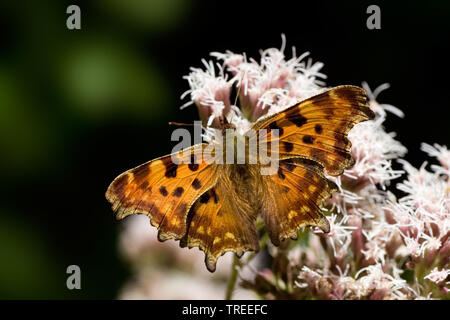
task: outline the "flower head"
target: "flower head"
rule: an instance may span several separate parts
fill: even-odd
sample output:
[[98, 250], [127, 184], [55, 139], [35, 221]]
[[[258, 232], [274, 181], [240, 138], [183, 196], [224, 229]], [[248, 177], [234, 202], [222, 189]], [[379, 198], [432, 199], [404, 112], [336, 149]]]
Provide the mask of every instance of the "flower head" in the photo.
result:
[[[187, 102], [183, 107], [193, 103], [197, 105], [202, 119], [209, 119], [203, 123], [209, 127], [219, 127], [220, 120], [225, 118], [236, 127], [239, 132], [248, 129], [248, 123], [257, 121], [260, 117], [278, 112], [297, 102], [324, 90], [323, 83], [318, 79], [325, 79], [325, 75], [319, 72], [323, 66], [322, 62], [313, 63], [310, 58], [306, 63], [304, 59], [310, 53], [305, 53], [297, 57], [294, 49], [292, 53], [292, 58], [287, 59], [284, 53], [286, 41], [283, 34], [281, 49], [271, 48], [261, 51], [261, 56], [259, 62], [253, 59], [248, 59], [245, 54], [239, 54], [228, 51], [224, 53], [215, 52], [210, 54], [216, 61], [203, 61], [205, 70], [198, 68], [191, 68], [190, 74], [184, 77], [189, 81], [190, 89], [184, 93], [182, 97], [190, 94], [191, 101]], [[240, 108], [232, 101], [231, 92], [232, 85], [236, 87]]]
[[[393, 105], [377, 102], [379, 94], [390, 86], [386, 83], [373, 90], [363, 81], [371, 109], [377, 114], [374, 120], [358, 124], [348, 134], [355, 165], [339, 177], [326, 176], [338, 185], [339, 190], [326, 203], [323, 209], [330, 223], [330, 232], [326, 234], [316, 229], [307, 229], [299, 232], [298, 240], [285, 241], [278, 247], [268, 243], [258, 264], [244, 262], [236, 269], [240, 273], [242, 286], [252, 290], [264, 298], [327, 299], [432, 299], [445, 297], [449, 294], [450, 254], [450, 153], [446, 146], [423, 144], [422, 150], [437, 160], [438, 164], [416, 168], [403, 159], [407, 149], [395, 138], [395, 134], [386, 132], [385, 119], [392, 114], [402, 118], [404, 113]], [[190, 88], [182, 97], [190, 96], [190, 100], [184, 106], [195, 104], [203, 121], [205, 140], [213, 140], [225, 122], [232, 125], [243, 135], [259, 119], [281, 111], [299, 101], [326, 90], [325, 76], [321, 71], [324, 63], [312, 61], [308, 52], [297, 55], [294, 47], [290, 59], [285, 54], [286, 41], [283, 35], [281, 49], [271, 48], [261, 51], [259, 59], [248, 58], [245, 53], [213, 52], [211, 61], [202, 60], [203, 68], [192, 68], [186, 77]], [[149, 229], [141, 230], [142, 223], [131, 219], [121, 238], [122, 248], [125, 258], [132, 263], [137, 275], [136, 280], [124, 287], [121, 297], [154, 297], [161, 291], [166, 298], [176, 298], [175, 283], [181, 283], [189, 290], [195, 291], [197, 298], [216, 297], [219, 286], [206, 283], [199, 273], [176, 269], [170, 262], [164, 272], [172, 272], [171, 280], [161, 285], [162, 272], [159, 266], [150, 277], [148, 272], [149, 264], [154, 268], [158, 260], [181, 261], [189, 270], [197, 260], [185, 257], [184, 252], [168, 250], [169, 258], [157, 253], [160, 243], [155, 243], [147, 233]], [[401, 163], [402, 170], [397, 170], [391, 165], [395, 162]], [[404, 194], [398, 199], [394, 194]], [[397, 180], [395, 187], [390, 183]]]

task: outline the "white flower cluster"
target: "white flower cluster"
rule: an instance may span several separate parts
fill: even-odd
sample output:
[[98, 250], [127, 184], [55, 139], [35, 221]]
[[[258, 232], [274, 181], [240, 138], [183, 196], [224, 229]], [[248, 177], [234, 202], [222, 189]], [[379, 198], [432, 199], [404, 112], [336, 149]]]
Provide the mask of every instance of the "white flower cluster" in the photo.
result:
[[[235, 126], [238, 133], [244, 133], [250, 128], [252, 123], [263, 117], [280, 111], [300, 101], [325, 90], [324, 83], [320, 80], [327, 77], [319, 71], [324, 66], [321, 62], [312, 63], [312, 59], [304, 60], [309, 55], [308, 51], [297, 57], [294, 47], [292, 51], [293, 58], [287, 59], [284, 54], [285, 44], [285, 37], [282, 36], [282, 45], [281, 49], [272, 48], [262, 51], [260, 61], [247, 58], [245, 54], [238, 54], [230, 52], [221, 53], [215, 52], [210, 55], [216, 58], [216, 62], [202, 60], [205, 70], [198, 68], [191, 68], [191, 72], [185, 78], [189, 83], [190, 89], [183, 94], [182, 99], [190, 94], [190, 100], [181, 107], [183, 108], [193, 103], [197, 106], [200, 116], [204, 121], [205, 139], [210, 141], [215, 132], [214, 127], [218, 127], [220, 119], [226, 116], [228, 122]], [[231, 92], [234, 85], [237, 91], [237, 97], [232, 101]], [[240, 107], [236, 106], [238, 100]], [[226, 76], [228, 71], [230, 77]]]
[[[426, 299], [441, 298], [448, 294], [450, 267], [450, 153], [445, 146], [422, 144], [422, 150], [439, 160], [439, 165], [431, 165], [431, 171], [426, 170], [427, 162], [418, 170], [401, 158], [407, 151], [391, 134], [386, 133], [381, 125], [386, 117], [386, 110], [402, 117], [402, 112], [393, 106], [380, 104], [375, 99], [377, 95], [386, 85], [380, 86], [373, 94], [365, 83], [364, 86], [370, 99], [370, 105], [377, 116], [374, 120], [359, 124], [349, 133], [349, 138], [352, 142], [352, 154], [356, 161], [355, 166], [345, 172], [341, 178], [336, 180], [341, 190], [330, 199], [331, 211], [338, 211], [341, 215], [332, 214], [329, 218], [332, 232], [323, 236], [326, 240], [324, 250], [319, 251], [314, 246], [302, 248], [307, 258], [310, 250], [323, 255], [309, 262], [308, 258], [301, 261], [304, 265], [299, 274], [298, 284], [302, 290], [309, 290], [312, 294], [324, 299]], [[406, 172], [406, 179], [396, 185], [398, 190], [406, 195], [397, 200], [392, 193], [385, 190], [392, 180], [400, 177]], [[390, 163], [394, 160], [403, 165], [403, 170], [393, 170]], [[408, 281], [400, 276], [406, 271], [414, 273]], [[347, 276], [349, 271], [353, 276]], [[322, 263], [316, 264], [321, 259]]]
[[376, 264], [360, 269], [354, 277], [348, 275], [349, 267], [342, 271], [339, 267], [336, 273], [332, 273], [327, 269], [312, 270], [306, 266], [303, 266], [299, 275], [301, 282], [297, 282], [297, 285], [302, 288], [313, 288], [313, 293], [318, 297], [322, 299], [360, 299], [366, 297], [376, 300], [385, 298], [388, 294], [391, 299], [403, 299], [407, 297], [403, 291], [408, 291], [408, 286], [405, 280], [400, 278], [397, 271], [394, 276], [388, 274], [382, 269], [380, 264]]
[[[338, 178], [328, 177], [337, 183], [339, 189], [328, 202], [324, 212], [329, 214], [330, 232], [324, 235], [320, 230], [304, 231], [297, 242], [287, 242], [277, 249], [268, 243], [268, 252], [274, 261], [272, 267], [259, 271], [252, 268], [255, 279], [245, 279], [245, 287], [267, 298], [376, 299], [430, 299], [448, 297], [450, 268], [450, 151], [444, 146], [423, 144], [422, 150], [438, 160], [439, 165], [432, 165], [428, 171], [426, 163], [418, 170], [402, 159], [407, 149], [395, 139], [395, 134], [386, 132], [383, 125], [389, 112], [403, 118], [403, 112], [391, 105], [378, 103], [378, 94], [390, 86], [383, 84], [373, 91], [363, 82], [372, 109], [376, 115], [375, 119], [358, 124], [349, 133], [355, 165]], [[326, 90], [323, 80], [327, 77], [320, 71], [324, 64], [306, 59], [308, 52], [298, 56], [293, 48], [292, 58], [286, 59], [284, 52], [286, 42], [283, 35], [281, 50], [273, 48], [262, 51], [260, 60], [249, 59], [246, 55], [229, 52], [211, 54], [215, 61], [202, 60], [205, 69], [193, 68], [187, 77], [190, 88], [182, 97], [190, 96], [190, 101], [184, 105], [195, 104], [203, 121], [206, 139], [212, 139], [223, 121], [233, 124], [239, 132], [244, 133], [260, 118], [280, 111], [299, 101]], [[142, 265], [142, 254], [158, 246], [146, 237], [132, 237], [128, 231], [123, 234], [124, 252], [133, 265]], [[406, 179], [397, 184], [396, 192], [407, 194], [399, 199], [389, 189], [393, 180], [401, 178], [406, 174]], [[180, 258], [178, 253], [172, 253], [172, 259], [182, 259], [186, 265], [194, 265], [187, 257]], [[403, 165], [403, 170], [393, 169], [393, 161]], [[134, 291], [127, 287], [129, 293]]]

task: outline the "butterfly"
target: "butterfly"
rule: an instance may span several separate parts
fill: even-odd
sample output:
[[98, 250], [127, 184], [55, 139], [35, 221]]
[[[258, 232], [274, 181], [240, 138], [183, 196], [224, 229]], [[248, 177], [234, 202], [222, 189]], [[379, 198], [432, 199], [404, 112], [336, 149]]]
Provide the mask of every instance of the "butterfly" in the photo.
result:
[[[255, 223], [257, 219], [261, 219], [272, 243], [277, 246], [285, 239], [296, 239], [299, 229], [306, 226], [315, 226], [327, 233], [331, 227], [322, 212], [323, 203], [338, 187], [324, 175], [338, 176], [355, 163], [350, 153], [351, 144], [346, 135], [356, 123], [375, 118], [368, 105], [365, 90], [355, 86], [338, 86], [300, 102], [278, 113], [262, 118], [253, 124], [252, 129], [267, 129], [266, 142], [278, 141], [278, 150], [270, 150], [279, 156], [278, 169], [271, 175], [261, 175], [261, 163], [251, 164], [218, 164], [205, 161], [208, 144], [195, 145], [184, 151], [152, 160], [120, 174], [108, 187], [106, 197], [119, 220], [133, 214], [145, 214], [149, 216], [151, 225], [158, 229], [158, 240], [163, 241], [170, 239], [179, 240], [181, 247], [199, 247], [205, 254], [205, 265], [210, 272], [214, 272], [218, 258], [229, 250], [241, 257], [245, 251], [259, 251], [259, 237]], [[190, 157], [190, 164], [172, 160]], [[278, 129], [278, 134], [273, 134], [273, 129]]]

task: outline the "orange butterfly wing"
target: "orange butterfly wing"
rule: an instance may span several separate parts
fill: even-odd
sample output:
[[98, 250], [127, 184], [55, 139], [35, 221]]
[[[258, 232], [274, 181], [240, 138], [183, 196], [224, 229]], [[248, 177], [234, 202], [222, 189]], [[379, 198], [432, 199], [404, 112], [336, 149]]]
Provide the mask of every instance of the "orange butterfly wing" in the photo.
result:
[[216, 263], [219, 257], [229, 250], [240, 256], [247, 251], [259, 251], [259, 246], [258, 235], [254, 222], [258, 213], [251, 205], [251, 201], [248, 202], [242, 201], [240, 196], [236, 192], [237, 186], [233, 185], [233, 182], [221, 166], [221, 173], [217, 185], [201, 196], [192, 207], [188, 217], [188, 227], [186, 235], [180, 242], [180, 246], [185, 247], [198, 247], [205, 252], [205, 263], [209, 272], [214, 272], [216, 268]]
[[334, 183], [325, 178], [322, 166], [313, 161], [305, 159], [290, 159], [281, 161], [277, 174], [271, 176], [267, 175], [263, 176], [264, 183], [266, 192], [263, 197], [263, 201], [261, 213], [266, 229], [273, 244], [279, 245], [282, 240], [289, 238], [296, 238], [298, 229], [302, 227], [310, 225], [319, 227], [325, 232], [329, 232], [329, 224], [326, 218], [321, 214], [321, 208], [323, 203], [337, 188]]
[[[356, 124], [373, 118], [374, 114], [368, 106], [365, 93], [362, 88], [354, 86], [338, 86], [299, 103], [281, 112], [260, 120], [252, 128], [269, 130], [265, 141], [269, 147], [272, 140], [279, 140], [279, 160], [298, 157], [313, 160], [319, 163], [326, 169], [328, 174], [335, 176], [342, 174], [343, 170], [352, 166], [354, 161], [350, 153], [351, 144], [347, 137], [348, 132]], [[271, 134], [271, 129], [279, 129], [279, 138]]]
[[[111, 203], [117, 219], [122, 219], [129, 215], [137, 213], [149, 215], [152, 226], [158, 227], [158, 239], [162, 241], [169, 239], [180, 239], [186, 234], [186, 217], [191, 206], [200, 195], [209, 189], [216, 183], [217, 177], [215, 173], [216, 167], [207, 164], [201, 156], [206, 144], [193, 146], [180, 152], [175, 155], [178, 160], [175, 164], [170, 155], [150, 161], [127, 171], [118, 176], [109, 186], [106, 193], [107, 200]], [[191, 160], [187, 163], [187, 158]]]
[[348, 133], [355, 124], [374, 118], [374, 114], [367, 105], [365, 91], [361, 88], [353, 86], [339, 86], [301, 102], [277, 114], [261, 120], [254, 125], [254, 129], [279, 129], [278, 136], [268, 131], [266, 142], [269, 148], [272, 141], [278, 140], [279, 149], [270, 151], [279, 155], [280, 165], [277, 174], [263, 176], [265, 192], [262, 200], [263, 204], [261, 212], [267, 231], [273, 243], [277, 245], [284, 239], [295, 237], [299, 228], [308, 225], [320, 227], [324, 232], [329, 232], [329, 223], [321, 212], [322, 203], [336, 190], [336, 186], [324, 176], [323, 169], [325, 168], [328, 174], [336, 176], [353, 165], [354, 161], [350, 153], [351, 144], [347, 137]]

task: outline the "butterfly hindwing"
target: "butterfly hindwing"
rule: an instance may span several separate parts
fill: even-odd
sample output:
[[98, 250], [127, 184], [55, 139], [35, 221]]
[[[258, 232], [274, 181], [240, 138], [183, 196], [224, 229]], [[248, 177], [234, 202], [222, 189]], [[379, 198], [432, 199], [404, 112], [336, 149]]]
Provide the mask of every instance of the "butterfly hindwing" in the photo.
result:
[[111, 184], [106, 193], [107, 200], [111, 203], [117, 219], [122, 219], [129, 215], [137, 213], [148, 215], [152, 225], [158, 228], [158, 238], [161, 240], [182, 238], [186, 231], [186, 219], [188, 211], [196, 199], [203, 193], [214, 185], [216, 180], [215, 167], [203, 162], [202, 151], [206, 145], [197, 145], [173, 155], [180, 160], [174, 161], [171, 154], [145, 163], [118, 176]]
[[[205, 263], [209, 271], [214, 272], [218, 258], [227, 251], [231, 251], [240, 256], [247, 251], [255, 251], [259, 249], [258, 235], [254, 223], [258, 213], [257, 198], [249, 195], [248, 190], [253, 179], [248, 176], [250, 170], [245, 169], [245, 172], [239, 172], [239, 167], [233, 165], [229, 166], [220, 166], [218, 172], [219, 178], [216, 185], [198, 199], [192, 207], [188, 217], [188, 227], [186, 235], [180, 242], [180, 246], [198, 247], [205, 252]], [[251, 169], [256, 170], [256, 166]]]
[[263, 183], [265, 190], [262, 202], [263, 203], [261, 213], [265, 226], [273, 244], [279, 245], [280, 241], [289, 238], [295, 238], [299, 228], [310, 225], [319, 227], [325, 232], [329, 232], [329, 224], [326, 218], [321, 214], [321, 208], [323, 203], [337, 188], [334, 183], [326, 179], [323, 173], [323, 167], [317, 163], [313, 161], [305, 159], [290, 159], [281, 161], [277, 174], [263, 176]]
[[[268, 131], [266, 143], [270, 146], [270, 142], [276, 139], [279, 143], [279, 160], [299, 157], [317, 161], [326, 169], [328, 174], [335, 176], [342, 174], [343, 170], [352, 166], [354, 161], [350, 153], [351, 144], [346, 135], [353, 126], [362, 121], [371, 119], [375, 116], [368, 106], [364, 89], [354, 86], [339, 86], [301, 102], [281, 112], [261, 120], [254, 125], [253, 129], [267, 129]], [[272, 135], [270, 129], [278, 129], [279, 137]]]

